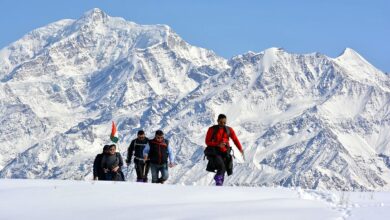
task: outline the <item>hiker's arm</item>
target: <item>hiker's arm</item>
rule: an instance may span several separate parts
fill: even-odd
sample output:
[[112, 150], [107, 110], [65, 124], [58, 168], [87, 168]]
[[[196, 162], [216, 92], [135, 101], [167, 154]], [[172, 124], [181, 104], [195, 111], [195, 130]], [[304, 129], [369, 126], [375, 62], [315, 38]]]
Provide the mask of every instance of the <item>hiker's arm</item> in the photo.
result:
[[134, 149], [134, 143], [135, 141], [133, 140], [128, 148], [127, 157], [127, 161], [126, 159], [127, 164], [130, 164], [131, 162], [132, 157]]
[[149, 143], [148, 142], [145, 146], [145, 147], [143, 152], [144, 160], [147, 160], [150, 149]]
[[98, 176], [99, 163], [98, 162], [98, 156], [96, 156], [94, 161], [93, 168], [93, 177], [95, 180]]
[[120, 152], [118, 156], [119, 160], [119, 165], [118, 163], [119, 168], [123, 166], [123, 160], [121, 155]]
[[174, 157], [172, 149], [168, 144], [167, 151], [168, 149], [168, 155], [170, 163], [173, 164], [174, 162]]
[[233, 129], [231, 127], [230, 129], [231, 137], [234, 143], [241, 153], [243, 152], [242, 146], [235, 133]]

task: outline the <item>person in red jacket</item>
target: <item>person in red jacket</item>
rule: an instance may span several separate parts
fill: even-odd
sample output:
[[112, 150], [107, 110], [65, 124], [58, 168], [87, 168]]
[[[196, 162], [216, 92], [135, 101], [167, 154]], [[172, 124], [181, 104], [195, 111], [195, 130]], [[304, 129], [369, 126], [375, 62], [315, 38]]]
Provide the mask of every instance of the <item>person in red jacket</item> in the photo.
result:
[[217, 186], [222, 186], [224, 181], [225, 171], [229, 175], [231, 175], [233, 166], [231, 151], [232, 150], [229, 144], [229, 138], [231, 138], [236, 146], [244, 157], [244, 153], [241, 144], [238, 139], [234, 131], [231, 127], [226, 126], [227, 119], [225, 114], [220, 114], [217, 121], [218, 125], [213, 126], [208, 129], [207, 134], [205, 140], [207, 147], [205, 150], [205, 154], [209, 161], [206, 170], [212, 172], [216, 172], [214, 179]]

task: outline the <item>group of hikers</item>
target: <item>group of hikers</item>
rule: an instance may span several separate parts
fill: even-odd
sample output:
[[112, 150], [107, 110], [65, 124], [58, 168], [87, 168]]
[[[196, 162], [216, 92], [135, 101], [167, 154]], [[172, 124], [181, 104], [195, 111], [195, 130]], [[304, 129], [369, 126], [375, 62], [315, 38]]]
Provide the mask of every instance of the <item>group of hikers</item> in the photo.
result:
[[[139, 130], [137, 134], [137, 138], [131, 141], [127, 151], [127, 157], [125, 161], [129, 168], [133, 158], [133, 160], [138, 182], [148, 182], [148, 174], [150, 169], [152, 179], [152, 183], [163, 183], [169, 178], [168, 169], [174, 167], [174, 156], [168, 140], [164, 138], [164, 134], [162, 130], [157, 130], [153, 139], [146, 138], [144, 130]], [[208, 161], [206, 169], [207, 171], [216, 173], [214, 179], [217, 186], [222, 186], [224, 181], [225, 173], [231, 176], [233, 169], [233, 158], [232, 149], [229, 144], [230, 137], [244, 158], [244, 153], [241, 145], [234, 131], [231, 127], [226, 126], [226, 122], [227, 118], [225, 114], [220, 114], [217, 120], [218, 124], [213, 126], [208, 129], [205, 140], [206, 146], [204, 153]], [[121, 154], [116, 151], [116, 144], [111, 145], [105, 145], [103, 149], [103, 153], [97, 155], [94, 161], [93, 170], [93, 174], [94, 180], [121, 181], [126, 180], [122, 171], [123, 161]]]

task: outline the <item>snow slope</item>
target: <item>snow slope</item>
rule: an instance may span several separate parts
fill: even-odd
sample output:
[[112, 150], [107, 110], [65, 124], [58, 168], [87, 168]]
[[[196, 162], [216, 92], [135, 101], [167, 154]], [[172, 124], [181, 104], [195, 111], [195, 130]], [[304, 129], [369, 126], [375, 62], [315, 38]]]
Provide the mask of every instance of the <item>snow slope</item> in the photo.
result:
[[[331, 58], [318, 53], [306, 54], [292, 54], [280, 48], [270, 48], [261, 52], [249, 52], [227, 60], [206, 49], [189, 45], [167, 25], [141, 25], [119, 18], [111, 17], [99, 9], [92, 9], [76, 20], [65, 19], [35, 30], [0, 51], [0, 174], [1, 178], [90, 179], [94, 157], [109, 140], [111, 120], [117, 122], [120, 140], [119, 149], [124, 155], [128, 145], [139, 129], [144, 129], [151, 138], [156, 129], [163, 129], [174, 150], [177, 166], [170, 173], [169, 183], [208, 185], [213, 184], [212, 175], [205, 172], [205, 163], [203, 159], [204, 139], [208, 127], [214, 124], [219, 113], [225, 113], [228, 117], [228, 125], [233, 127], [243, 145], [247, 160], [243, 161], [236, 151], [234, 175], [226, 179], [227, 185], [261, 186], [298, 186], [310, 189], [365, 190], [390, 190], [390, 77], [374, 67], [354, 50], [347, 48], [339, 57]], [[128, 178], [135, 179], [132, 172]]]
[[254, 187], [225, 187], [170, 185], [159, 185], [122, 182], [67, 181], [51, 180], [5, 180], [0, 180], [0, 219], [29, 219], [33, 220], [70, 219], [130, 219], [274, 219], [309, 219], [388, 219], [390, 215], [390, 193], [366, 193], [362, 192], [350, 193], [332, 192], [284, 188]]

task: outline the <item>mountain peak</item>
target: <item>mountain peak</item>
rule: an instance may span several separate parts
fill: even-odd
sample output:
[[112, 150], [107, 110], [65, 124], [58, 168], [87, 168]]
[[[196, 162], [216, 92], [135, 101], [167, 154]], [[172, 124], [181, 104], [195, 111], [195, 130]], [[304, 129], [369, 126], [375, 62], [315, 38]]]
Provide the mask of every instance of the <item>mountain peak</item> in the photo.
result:
[[334, 60], [338, 62], [343, 64], [343, 66], [355, 67], [361, 71], [363, 67], [364, 68], [370, 68], [365, 71], [368, 75], [366, 76], [371, 77], [374, 72], [381, 72], [380, 76], [381, 74], [382, 76], [383, 72], [377, 69], [369, 62], [357, 52], [354, 50], [350, 48], [346, 48], [341, 55], [335, 58]]
[[354, 50], [350, 48], [345, 48], [342, 54], [335, 59], [342, 60], [362, 60], [366, 62], [367, 62], [359, 53]]
[[265, 57], [274, 58], [275, 58], [279, 55], [284, 53], [285, 51], [284, 52], [283, 48], [282, 48], [273, 47], [269, 48], [265, 50], [264, 49], [264, 53], [263, 51]]
[[283, 48], [274, 47], [270, 47], [272, 48], [269, 48], [263, 51], [266, 53], [274, 53], [283, 52], [284, 51]]
[[263, 64], [263, 68], [267, 69], [273, 65], [279, 58], [278, 58], [280, 54], [284, 52], [285, 51], [281, 48], [274, 47], [264, 50]]
[[90, 10], [86, 12], [85, 12], [81, 19], [83, 20], [90, 21], [105, 21], [108, 17], [108, 15], [100, 9], [98, 8], [94, 8]]

